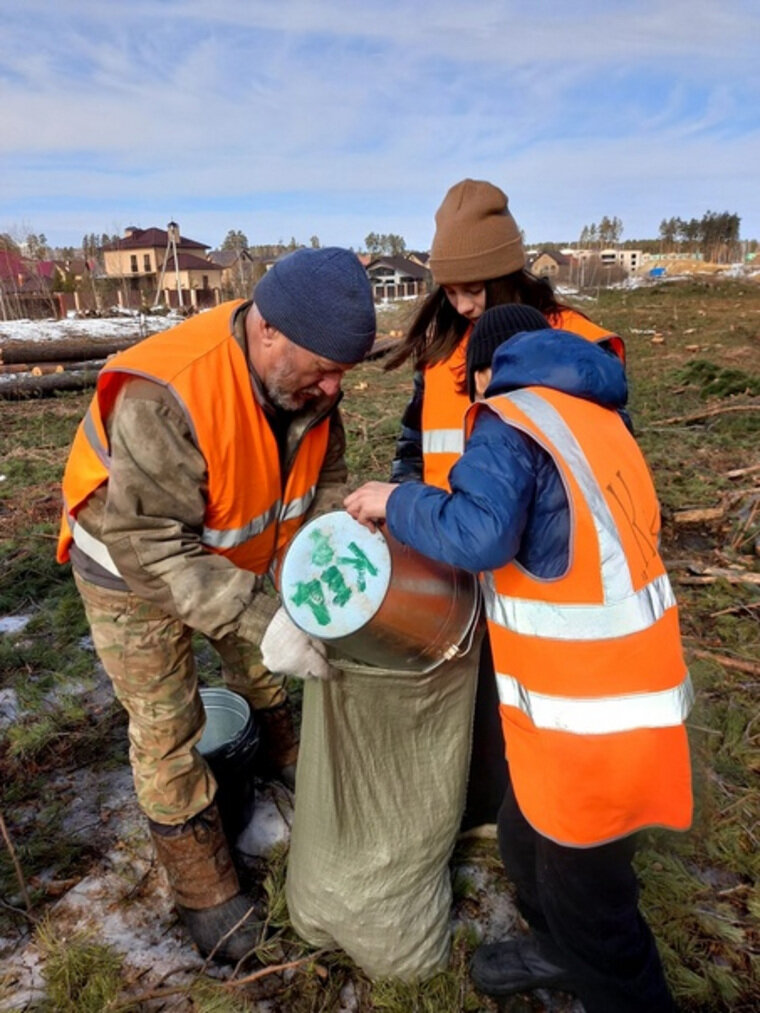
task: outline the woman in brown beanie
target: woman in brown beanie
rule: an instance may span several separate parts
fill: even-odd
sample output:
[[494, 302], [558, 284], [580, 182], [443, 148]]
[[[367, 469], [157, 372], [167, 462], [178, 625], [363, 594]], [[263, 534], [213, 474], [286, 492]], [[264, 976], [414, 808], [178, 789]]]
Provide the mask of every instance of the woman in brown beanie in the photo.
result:
[[[422, 480], [448, 490], [448, 473], [463, 451], [463, 416], [469, 404], [465, 379], [466, 348], [474, 324], [487, 307], [516, 302], [540, 310], [552, 328], [570, 331], [606, 347], [624, 361], [624, 344], [618, 336], [601, 328], [577, 311], [557, 301], [549, 281], [528, 271], [520, 231], [509, 210], [507, 196], [495, 184], [467, 178], [451, 187], [438, 210], [429, 264], [436, 286], [420, 307], [400, 348], [389, 360], [386, 369], [394, 369], [411, 358], [415, 367], [413, 396], [403, 414], [390, 481]], [[490, 644], [485, 638], [481, 658], [467, 804], [461, 829], [466, 830], [485, 824], [494, 824], [507, 783]]]

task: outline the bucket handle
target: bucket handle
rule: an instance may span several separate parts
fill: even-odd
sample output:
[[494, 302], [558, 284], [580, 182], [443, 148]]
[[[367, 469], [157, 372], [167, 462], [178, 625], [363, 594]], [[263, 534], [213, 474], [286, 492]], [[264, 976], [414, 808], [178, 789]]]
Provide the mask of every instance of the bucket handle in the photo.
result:
[[472, 621], [463, 643], [467, 642], [464, 648], [461, 643], [457, 645], [452, 645], [443, 654], [442, 661], [449, 661], [455, 658], [460, 658], [466, 656], [470, 651], [472, 647], [476, 630], [478, 629], [481, 612], [480, 606], [481, 598], [481, 593], [479, 583], [476, 583], [476, 591], [478, 607], [475, 609]]

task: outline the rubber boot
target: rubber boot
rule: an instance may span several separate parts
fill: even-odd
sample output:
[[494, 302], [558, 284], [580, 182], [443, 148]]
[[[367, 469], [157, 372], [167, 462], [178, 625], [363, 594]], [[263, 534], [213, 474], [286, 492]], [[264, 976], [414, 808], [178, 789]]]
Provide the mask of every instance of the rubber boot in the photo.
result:
[[263, 776], [273, 777], [281, 781], [291, 790], [295, 790], [295, 776], [298, 753], [298, 739], [295, 729], [289, 701], [275, 707], [264, 709], [257, 709], [255, 713], [260, 733], [259, 759], [258, 764]]
[[550, 988], [572, 990], [572, 981], [570, 973], [562, 964], [562, 959], [552, 947], [550, 956], [547, 950], [551, 947], [535, 934], [525, 936], [498, 943], [482, 944], [475, 951], [471, 965], [471, 978], [477, 990], [492, 997], [503, 997], [540, 988]]
[[236, 963], [253, 951], [261, 941], [262, 926], [259, 906], [241, 892], [238, 877], [234, 867], [217, 806], [213, 805], [182, 825], [172, 827], [149, 821], [150, 832], [159, 862], [166, 870], [178, 914], [202, 955], [221, 963]]

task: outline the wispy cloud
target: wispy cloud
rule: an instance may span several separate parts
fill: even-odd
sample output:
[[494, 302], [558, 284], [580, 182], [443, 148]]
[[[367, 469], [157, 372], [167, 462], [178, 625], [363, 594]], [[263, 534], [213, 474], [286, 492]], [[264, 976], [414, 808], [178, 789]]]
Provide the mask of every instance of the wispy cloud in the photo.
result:
[[501, 0], [427, 0], [415, 5], [389, 0], [380, 7], [346, 0], [254, 0], [245, 4], [228, 0], [133, 0], [128, 6], [73, 0], [64, 5], [28, 0], [5, 15], [0, 41], [0, 97], [3, 106], [1, 230], [23, 220], [55, 241], [74, 243], [86, 232], [112, 231], [113, 223], [158, 224], [177, 216], [185, 231], [213, 245], [232, 227], [242, 228], [253, 242], [318, 234], [322, 241], [358, 245], [369, 231], [399, 231], [411, 246], [428, 246], [434, 210], [449, 185], [466, 174], [495, 180], [509, 193], [516, 216], [530, 238], [569, 238], [605, 214], [620, 216], [628, 236], [654, 235], [664, 215], [700, 216], [708, 207], [740, 213], [744, 237], [760, 235], [756, 166], [760, 161], [760, 9], [754, 0], [585, 1], [531, 5]]

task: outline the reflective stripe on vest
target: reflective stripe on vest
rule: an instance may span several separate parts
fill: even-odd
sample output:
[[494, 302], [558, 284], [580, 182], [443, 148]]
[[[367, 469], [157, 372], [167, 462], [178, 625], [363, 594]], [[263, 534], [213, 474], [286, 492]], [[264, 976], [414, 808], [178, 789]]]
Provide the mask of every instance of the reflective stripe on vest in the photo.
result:
[[448, 476], [450, 470], [464, 451], [462, 420], [470, 402], [466, 393], [458, 390], [459, 381], [464, 381], [466, 374], [466, 349], [472, 329], [471, 325], [448, 358], [425, 368], [421, 423], [422, 435], [423, 477], [425, 482], [449, 491]]
[[92, 406], [90, 406], [87, 411], [82, 421], [83, 431], [92, 449], [103, 465], [108, 469], [110, 468], [110, 455], [107, 448], [102, 442], [94, 419], [92, 413]]
[[694, 691], [689, 672], [678, 686], [665, 690], [584, 699], [550, 695], [529, 690], [514, 677], [497, 671], [496, 677], [499, 700], [502, 705], [518, 709], [529, 718], [536, 728], [582, 735], [599, 735], [630, 731], [642, 728], [663, 728], [682, 724], [688, 715], [694, 702]]
[[522, 814], [538, 833], [565, 846], [587, 847], [618, 839], [650, 825], [687, 829], [692, 813], [689, 750], [684, 722], [693, 703], [694, 692], [681, 649], [677, 606], [656, 545], [659, 523], [657, 500], [645, 460], [619, 417], [609, 409], [545, 388], [529, 388], [498, 396], [473, 406], [467, 419], [468, 433], [482, 411], [491, 411], [505, 423], [528, 435], [551, 456], [567, 495], [570, 520], [569, 558], [566, 572], [550, 580], [537, 577], [513, 560], [482, 578], [503, 730], [514, 792]]
[[282, 522], [302, 517], [308, 510], [316, 495], [316, 485], [313, 485], [304, 495], [295, 499], [284, 506], [280, 500], [275, 503], [264, 513], [250, 520], [245, 526], [235, 529], [215, 529], [204, 527], [202, 535], [202, 542], [209, 547], [217, 549], [231, 549], [262, 533], [266, 528], [276, 520]]
[[[66, 562], [74, 516], [93, 491], [108, 481], [110, 463], [104, 420], [108, 418], [123, 383], [130, 376], [142, 376], [169, 389], [184, 412], [195, 443], [206, 461], [208, 485], [201, 541], [207, 550], [227, 555], [235, 565], [264, 574], [285, 541], [293, 535], [313, 501], [329, 438], [330, 411], [313, 421], [301, 438], [284, 481], [279, 471], [277, 445], [263, 410], [256, 400], [244, 354], [232, 335], [230, 320], [241, 303], [231, 303], [190, 319], [121, 353], [101, 371], [94, 399], [76, 434], [64, 475], [63, 490], [69, 508], [62, 518], [57, 557]], [[256, 461], [256, 481], [251, 482], [250, 461]]]
[[453, 453], [461, 456], [464, 449], [464, 435], [461, 427], [452, 429], [438, 429], [422, 433], [422, 446], [423, 454], [448, 453]]
[[676, 602], [667, 574], [660, 575], [638, 591], [633, 588], [628, 564], [612, 515], [580, 445], [559, 412], [542, 397], [530, 391], [520, 390], [506, 395], [555, 445], [570, 467], [589, 506], [599, 541], [604, 602], [600, 604], [562, 604], [520, 599], [497, 594], [490, 573], [484, 581], [484, 593], [489, 619], [517, 633], [554, 639], [585, 640], [606, 639], [629, 635], [647, 628], [663, 616], [667, 609], [675, 606]]
[[243, 527], [232, 529], [215, 529], [204, 526], [201, 538], [202, 543], [208, 547], [218, 550], [228, 550], [244, 544], [251, 539], [259, 535], [278, 519], [281, 508], [279, 499], [265, 512], [247, 522]]
[[288, 521], [301, 517], [306, 514], [315, 497], [317, 488], [315, 484], [301, 496], [292, 500], [286, 505], [279, 518], [281, 522]]
[[562, 604], [514, 598], [496, 593], [491, 573], [483, 575], [481, 582], [488, 616], [495, 623], [518, 634], [561, 640], [605, 640], [633, 634], [648, 628], [664, 616], [665, 612], [677, 604], [667, 575], [660, 575], [642, 589], [619, 601], [608, 601], [604, 604]]
[[71, 517], [69, 517], [69, 524], [73, 540], [79, 549], [105, 569], [117, 577], [121, 576], [105, 544], [91, 535]]
[[667, 610], [677, 605], [668, 576], [662, 573], [638, 590], [633, 587], [629, 566], [614, 519], [586, 457], [575, 436], [559, 412], [540, 395], [528, 390], [519, 390], [506, 395], [555, 446], [570, 468], [589, 507], [598, 538], [603, 599], [600, 603], [562, 603], [520, 598], [498, 593], [492, 573], [484, 574], [482, 580], [487, 615], [491, 621], [517, 634], [546, 639], [576, 641], [605, 640], [628, 636], [648, 629], [663, 617]]

